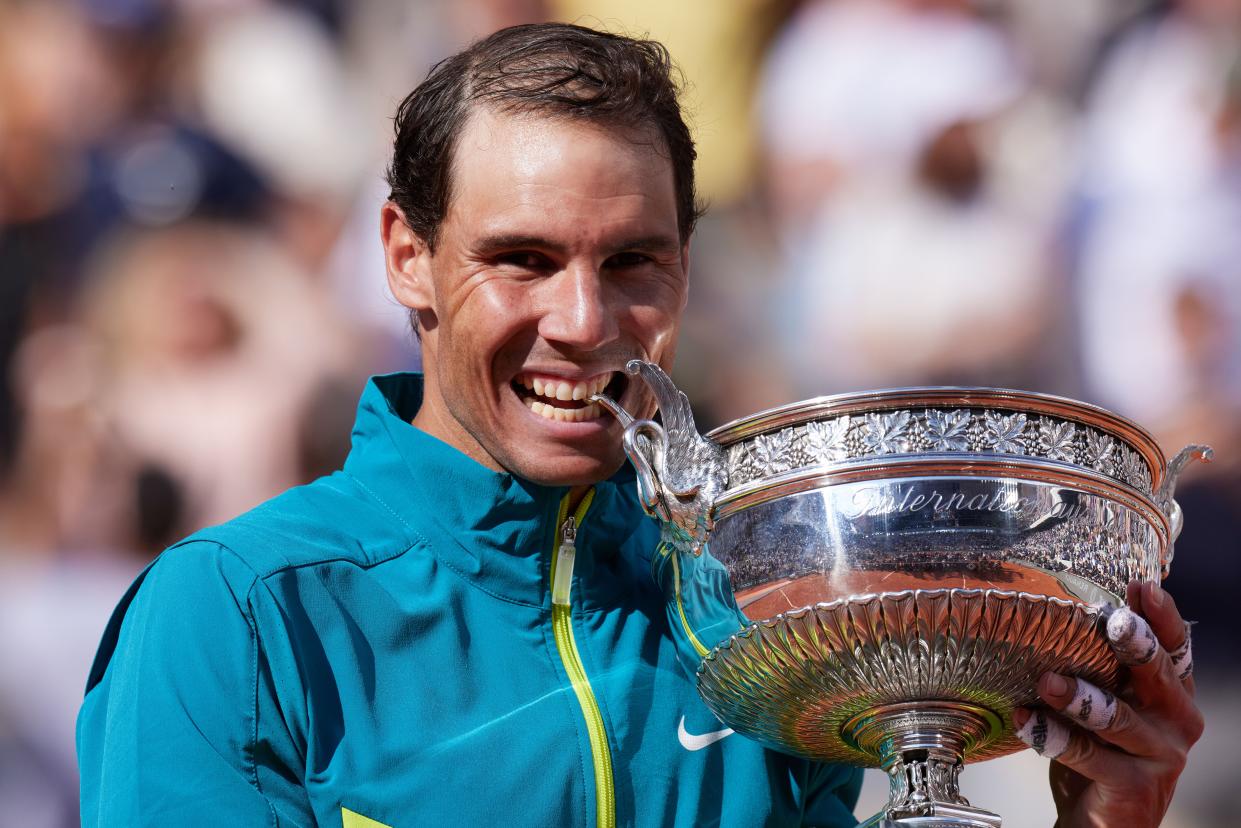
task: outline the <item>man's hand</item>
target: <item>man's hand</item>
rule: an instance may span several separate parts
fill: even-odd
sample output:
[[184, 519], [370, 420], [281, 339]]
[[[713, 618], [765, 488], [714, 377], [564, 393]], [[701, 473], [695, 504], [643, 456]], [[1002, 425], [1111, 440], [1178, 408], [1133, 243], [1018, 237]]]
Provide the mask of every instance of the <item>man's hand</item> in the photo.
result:
[[1038, 687], [1040, 696], [1054, 712], [1017, 710], [1014, 717], [1022, 739], [1052, 759], [1050, 781], [1059, 816], [1058, 828], [1085, 826], [1157, 826], [1167, 810], [1190, 748], [1203, 733], [1203, 717], [1194, 702], [1187, 627], [1170, 595], [1155, 584], [1130, 583], [1127, 598], [1132, 614], [1122, 608], [1109, 620], [1108, 635], [1120, 660], [1129, 667], [1129, 678], [1115, 697], [1081, 680], [1052, 673], [1042, 675]]

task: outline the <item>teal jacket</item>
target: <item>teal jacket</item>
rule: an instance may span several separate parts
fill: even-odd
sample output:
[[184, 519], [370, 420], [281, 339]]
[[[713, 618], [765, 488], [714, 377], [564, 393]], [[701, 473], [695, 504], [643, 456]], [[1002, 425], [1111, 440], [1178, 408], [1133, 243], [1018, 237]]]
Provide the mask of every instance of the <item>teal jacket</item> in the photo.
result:
[[662, 593], [650, 572], [658, 531], [637, 505], [631, 471], [596, 486], [566, 536], [565, 489], [544, 487], [485, 468], [408, 424], [421, 401], [421, 379], [400, 375], [372, 379], [363, 396], [345, 469], [287, 493], [224, 525], [204, 530], [161, 554], [123, 598], [104, 636], [77, 725], [84, 826], [609, 826], [851, 826], [860, 772], [788, 757], [726, 732], [705, 707], [676, 655]]

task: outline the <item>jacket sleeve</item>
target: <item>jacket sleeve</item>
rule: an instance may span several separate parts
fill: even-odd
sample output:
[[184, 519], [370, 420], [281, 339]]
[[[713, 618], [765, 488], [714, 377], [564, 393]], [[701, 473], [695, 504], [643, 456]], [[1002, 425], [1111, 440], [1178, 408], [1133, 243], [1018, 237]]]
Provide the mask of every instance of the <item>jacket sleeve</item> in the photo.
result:
[[803, 824], [812, 828], [852, 828], [859, 823], [854, 813], [861, 788], [863, 773], [861, 768], [838, 764], [817, 764], [812, 764], [806, 793]]
[[256, 576], [235, 554], [213, 543], [194, 541], [168, 550], [143, 574], [117, 609], [100, 648], [78, 720], [77, 738], [81, 779], [81, 810], [83, 826], [285, 826], [314, 824], [307, 808], [284, 797], [266, 795], [260, 784], [260, 765], [272, 760], [271, 735], [260, 736], [259, 697], [265, 685], [259, 682], [260, 647], [246, 598]]

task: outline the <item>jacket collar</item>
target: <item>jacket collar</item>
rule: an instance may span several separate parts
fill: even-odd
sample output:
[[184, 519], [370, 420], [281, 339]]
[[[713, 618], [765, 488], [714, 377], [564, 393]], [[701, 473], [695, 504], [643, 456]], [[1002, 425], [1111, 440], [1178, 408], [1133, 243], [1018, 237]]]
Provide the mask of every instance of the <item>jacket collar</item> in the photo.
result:
[[[490, 470], [449, 445], [410, 424], [422, 401], [423, 382], [420, 374], [393, 374], [371, 378], [361, 398], [352, 436], [352, 448], [344, 468], [428, 544], [439, 561], [478, 588], [506, 601], [544, 608], [550, 608], [550, 565], [553, 546], [559, 537], [558, 512], [568, 487], [544, 487], [509, 473]], [[617, 559], [619, 548], [648, 521], [637, 504], [633, 469], [627, 464], [615, 476], [596, 485], [594, 499], [578, 531], [574, 604], [583, 609], [613, 605], [625, 587], [623, 577], [614, 577], [630, 568]]]

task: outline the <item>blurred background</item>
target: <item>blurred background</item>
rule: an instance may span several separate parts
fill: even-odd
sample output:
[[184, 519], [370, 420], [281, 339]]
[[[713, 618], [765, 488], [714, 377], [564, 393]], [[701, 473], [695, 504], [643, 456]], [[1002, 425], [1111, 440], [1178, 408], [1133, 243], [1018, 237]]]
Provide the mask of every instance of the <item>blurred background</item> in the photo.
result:
[[[1187, 517], [1170, 586], [1195, 628], [1198, 685], [1208, 727], [1179, 786], [1167, 826], [1235, 826], [1241, 809], [1241, 654], [1225, 606], [1241, 592], [1241, 0], [679, 0], [0, 0], [0, 826], [57, 827], [77, 824], [73, 726], [91, 656], [110, 610], [134, 574], [168, 542], [336, 467], [345, 456], [356, 398], [367, 375], [419, 366], [405, 313], [387, 294], [377, 230], [393, 111], [433, 63], [502, 25], [553, 18], [654, 37], [666, 43], [687, 77], [686, 101], [700, 149], [699, 184], [712, 209], [695, 234], [692, 297], [675, 378], [696, 403], [703, 428], [799, 397], [876, 387], [929, 383], [1003, 385], [1068, 395], [1114, 408], [1148, 426], [1170, 454], [1189, 441], [1214, 444], [1218, 462], [1188, 472], [1179, 495]], [[1003, 812], [1009, 828], [1053, 824], [1045, 762], [1028, 753], [970, 768], [964, 793]], [[885, 779], [871, 772], [858, 813], [866, 817], [885, 799]]]

